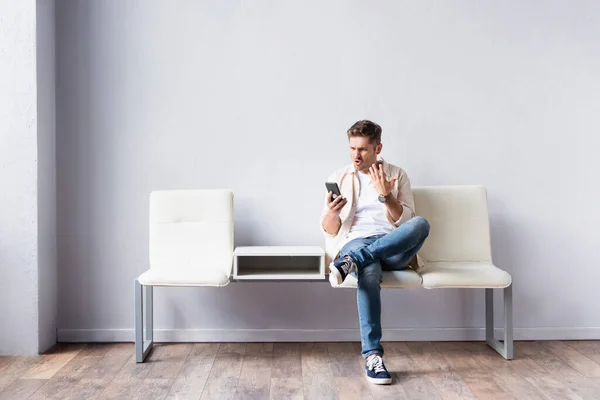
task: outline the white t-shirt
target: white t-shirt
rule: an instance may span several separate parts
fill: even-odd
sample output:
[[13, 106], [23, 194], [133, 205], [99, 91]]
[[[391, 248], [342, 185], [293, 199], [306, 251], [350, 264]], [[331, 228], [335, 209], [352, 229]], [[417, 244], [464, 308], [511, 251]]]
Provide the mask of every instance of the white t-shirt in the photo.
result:
[[350, 231], [344, 241], [346, 243], [356, 238], [388, 233], [392, 231], [394, 227], [388, 220], [386, 216], [386, 206], [377, 199], [379, 195], [375, 189], [369, 174], [357, 172], [360, 184], [357, 201], [355, 214]]

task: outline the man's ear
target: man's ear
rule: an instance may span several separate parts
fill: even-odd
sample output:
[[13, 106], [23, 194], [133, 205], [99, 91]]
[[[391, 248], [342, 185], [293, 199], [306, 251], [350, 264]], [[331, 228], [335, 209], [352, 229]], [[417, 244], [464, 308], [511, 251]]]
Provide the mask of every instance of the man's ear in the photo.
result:
[[380, 154], [380, 153], [382, 150], [382, 145], [383, 147], [382, 143], [379, 143], [376, 147], [376, 154]]

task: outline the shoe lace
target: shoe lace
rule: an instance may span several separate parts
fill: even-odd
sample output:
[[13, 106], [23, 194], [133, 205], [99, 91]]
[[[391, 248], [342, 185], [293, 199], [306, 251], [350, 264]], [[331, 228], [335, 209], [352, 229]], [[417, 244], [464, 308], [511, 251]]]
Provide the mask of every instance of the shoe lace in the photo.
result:
[[346, 274], [348, 274], [354, 271], [355, 267], [355, 264], [353, 260], [348, 256], [346, 256], [343, 265], [342, 263], [342, 268]]
[[373, 370], [377, 373], [384, 372], [386, 371], [383, 362], [382, 358], [379, 356], [373, 356], [369, 361], [369, 365], [368, 365], [370, 370]]

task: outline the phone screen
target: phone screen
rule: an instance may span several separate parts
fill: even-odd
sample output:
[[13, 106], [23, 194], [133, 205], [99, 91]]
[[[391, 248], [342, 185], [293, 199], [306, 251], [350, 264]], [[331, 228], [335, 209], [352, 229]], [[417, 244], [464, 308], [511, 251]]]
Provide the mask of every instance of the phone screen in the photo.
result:
[[333, 193], [332, 200], [334, 200], [337, 196], [341, 196], [341, 193], [338, 184], [335, 182], [326, 182], [326, 187], [328, 191]]

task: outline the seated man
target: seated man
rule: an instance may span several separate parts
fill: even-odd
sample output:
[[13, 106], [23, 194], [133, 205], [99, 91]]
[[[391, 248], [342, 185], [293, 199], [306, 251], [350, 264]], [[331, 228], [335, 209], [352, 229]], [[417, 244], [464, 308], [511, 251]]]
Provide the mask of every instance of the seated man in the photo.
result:
[[329, 266], [329, 279], [333, 286], [341, 284], [349, 273], [355, 275], [358, 281], [357, 299], [361, 338], [362, 354], [366, 361], [366, 372], [368, 380], [376, 384], [391, 384], [391, 378], [382, 360], [384, 352], [380, 341], [382, 336], [380, 287], [383, 270], [403, 270], [416, 262], [420, 267], [421, 261], [417, 254], [429, 233], [429, 224], [424, 218], [415, 216], [413, 196], [408, 176], [402, 169], [377, 158], [382, 149], [381, 136], [382, 128], [374, 122], [363, 120], [355, 123], [347, 132], [353, 164], [336, 170], [327, 181], [338, 183], [341, 195], [334, 199], [331, 191], [327, 192], [326, 204], [321, 217], [321, 225], [326, 238], [326, 251], [329, 259], [334, 260]]

